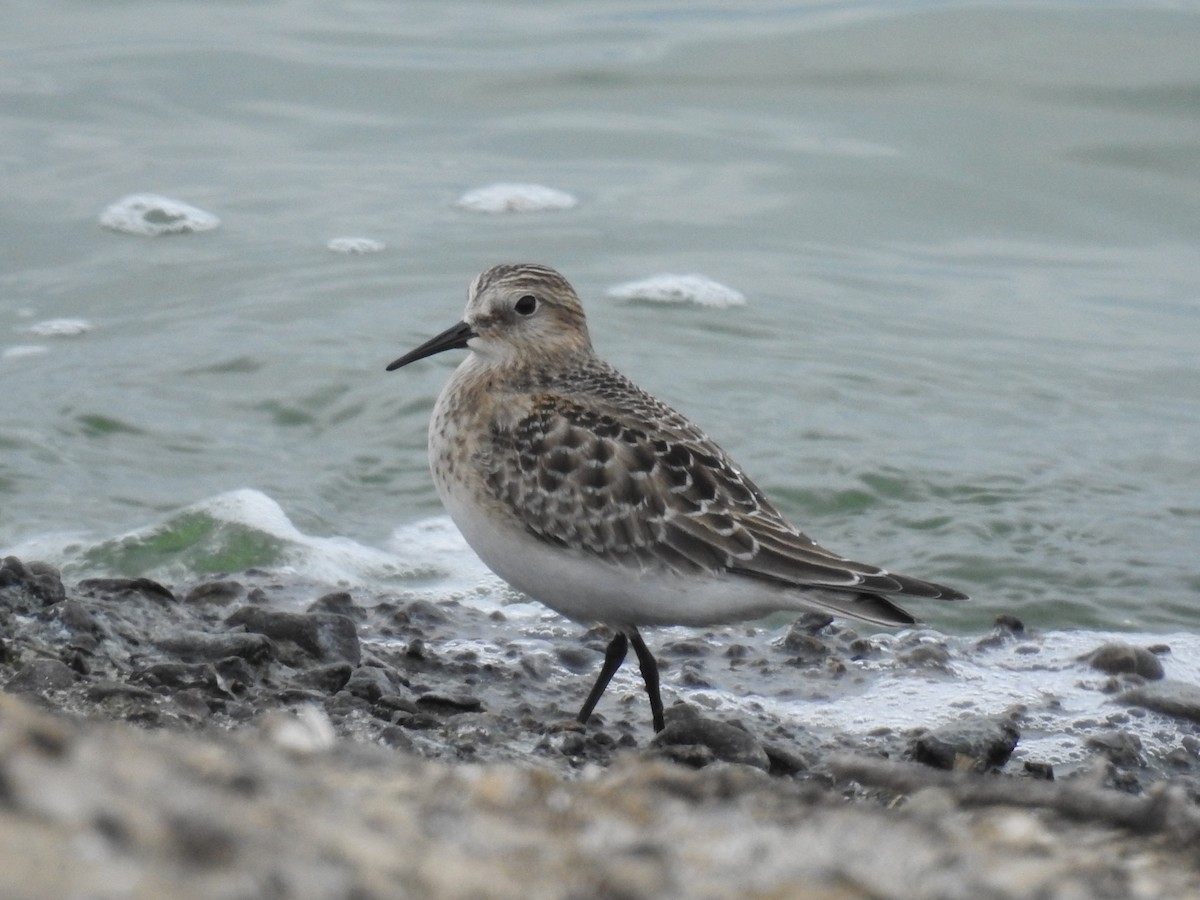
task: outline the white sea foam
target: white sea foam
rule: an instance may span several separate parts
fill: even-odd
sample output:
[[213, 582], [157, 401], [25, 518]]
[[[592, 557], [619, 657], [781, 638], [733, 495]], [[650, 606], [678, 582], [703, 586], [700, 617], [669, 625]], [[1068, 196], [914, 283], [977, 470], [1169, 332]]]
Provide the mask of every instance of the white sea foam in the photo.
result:
[[364, 237], [341, 237], [332, 239], [326, 245], [328, 249], [334, 252], [350, 255], [370, 254], [380, 252], [386, 248], [386, 244], [375, 239]]
[[44, 337], [59, 337], [80, 335], [92, 329], [92, 325], [88, 320], [77, 318], [58, 318], [44, 320], [28, 326], [23, 330], [29, 333]]
[[178, 200], [151, 193], [131, 194], [110, 205], [101, 213], [99, 221], [102, 226], [120, 232], [145, 236], [154, 236], [208, 231], [217, 227], [220, 223], [219, 218], [213, 214]]
[[496, 183], [464, 193], [455, 204], [461, 208], [479, 212], [495, 213], [516, 212], [530, 212], [571, 209], [578, 204], [577, 198], [566, 192], [538, 184], [516, 183]]
[[666, 303], [687, 303], [718, 308], [743, 305], [747, 302], [745, 296], [738, 291], [699, 274], [662, 274], [644, 279], [626, 282], [610, 287], [606, 293], [610, 297], [623, 300], [639, 300]]
[[0, 353], [0, 358], [9, 359], [14, 359], [32, 356], [46, 353], [48, 349], [45, 345], [14, 345], [3, 349]]

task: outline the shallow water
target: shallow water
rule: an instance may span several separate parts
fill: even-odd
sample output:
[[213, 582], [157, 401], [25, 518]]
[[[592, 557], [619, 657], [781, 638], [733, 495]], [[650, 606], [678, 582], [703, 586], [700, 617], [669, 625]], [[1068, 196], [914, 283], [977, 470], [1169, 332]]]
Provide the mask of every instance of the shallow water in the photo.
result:
[[[7, 197], [0, 214], [0, 544], [5, 552], [49, 554], [78, 574], [107, 570], [170, 575], [251, 565], [288, 565], [319, 577], [453, 590], [485, 577], [448, 537], [424, 463], [428, 409], [454, 361], [446, 357], [388, 375], [384, 364], [459, 317], [469, 278], [496, 261], [527, 259], [556, 265], [581, 289], [599, 350], [640, 383], [692, 416], [811, 534], [837, 551], [967, 589], [972, 604], [914, 609], [942, 631], [977, 631], [1003, 610], [1042, 627], [1180, 631], [1200, 626], [1196, 537], [1200, 519], [1200, 257], [1194, 244], [1200, 213], [1200, 13], [1152, 4], [727, 4], [687, 10], [658, 4], [156, 4], [61, 4], [10, 9], [0, 44], [0, 165]], [[101, 229], [100, 211], [128, 193], [156, 191], [219, 215], [222, 226], [206, 233], [148, 239]], [[607, 299], [611, 286], [668, 272], [703, 274], [745, 295], [747, 304], [720, 309]], [[543, 183], [579, 198], [573, 209], [490, 215], [455, 207], [462, 193], [499, 181]], [[369, 237], [387, 245], [377, 254], [334, 253], [326, 244], [341, 237]], [[83, 323], [75, 330], [40, 326], [61, 318]]]

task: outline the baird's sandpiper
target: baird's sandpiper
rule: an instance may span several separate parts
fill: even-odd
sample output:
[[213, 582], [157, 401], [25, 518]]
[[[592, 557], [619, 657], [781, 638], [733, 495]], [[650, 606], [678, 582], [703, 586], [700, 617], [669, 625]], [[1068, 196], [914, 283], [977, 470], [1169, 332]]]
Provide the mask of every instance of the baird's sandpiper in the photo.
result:
[[470, 350], [438, 396], [429, 428], [429, 459], [436, 488], [453, 521], [486, 565], [513, 587], [578, 623], [603, 623], [615, 631], [598, 678], [577, 717], [584, 724], [633, 643], [650, 701], [655, 731], [664, 728], [657, 664], [637, 629], [643, 625], [703, 625], [757, 618], [779, 610], [819, 610], [889, 626], [917, 621], [888, 598], [899, 595], [947, 600], [967, 599], [961, 591], [834, 555], [791, 525], [727, 454], [684, 416], [641, 389], [594, 353], [579, 297], [561, 273], [539, 264], [496, 265], [473, 280], [463, 320], [390, 364], [389, 371], [449, 349]]

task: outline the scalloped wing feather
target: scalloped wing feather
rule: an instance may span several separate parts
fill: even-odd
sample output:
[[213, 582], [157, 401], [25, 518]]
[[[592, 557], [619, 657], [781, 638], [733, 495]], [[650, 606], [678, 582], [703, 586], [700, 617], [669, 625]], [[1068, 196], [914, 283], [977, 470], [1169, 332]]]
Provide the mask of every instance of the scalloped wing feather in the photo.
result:
[[[532, 534], [551, 543], [580, 550], [610, 562], [644, 571], [670, 571], [678, 574], [723, 573], [771, 582], [785, 589], [823, 589], [821, 606], [873, 621], [896, 624], [914, 621], [911, 616], [878, 595], [898, 594], [955, 600], [964, 596], [954, 590], [839, 557], [827, 551], [789, 524], [754, 484], [739, 471], [726, 454], [683, 416], [644, 392], [604, 363], [576, 376], [576, 383], [534, 394], [527, 413], [502, 425], [495, 422], [478, 460], [490, 489]], [[648, 421], [656, 426], [653, 434], [637, 423]]]

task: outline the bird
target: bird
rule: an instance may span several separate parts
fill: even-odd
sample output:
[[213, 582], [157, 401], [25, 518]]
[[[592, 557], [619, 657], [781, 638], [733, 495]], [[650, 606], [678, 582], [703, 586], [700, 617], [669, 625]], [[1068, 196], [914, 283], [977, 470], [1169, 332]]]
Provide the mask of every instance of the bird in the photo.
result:
[[471, 548], [496, 575], [520, 592], [577, 623], [607, 626], [613, 632], [598, 676], [576, 718], [584, 726], [633, 645], [658, 733], [665, 727], [658, 666], [639, 629], [664, 625], [706, 626], [760, 618], [778, 611], [819, 611], [884, 626], [912, 625], [918, 621], [891, 598], [968, 600], [959, 590], [835, 555], [792, 525], [735, 461], [688, 418], [636, 385], [594, 352], [580, 297], [565, 277], [552, 267], [526, 263], [495, 265], [472, 279], [463, 319], [389, 364], [389, 372], [451, 349], [468, 351], [440, 392], [432, 411], [428, 434], [429, 466], [441, 502]]

